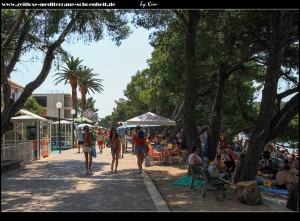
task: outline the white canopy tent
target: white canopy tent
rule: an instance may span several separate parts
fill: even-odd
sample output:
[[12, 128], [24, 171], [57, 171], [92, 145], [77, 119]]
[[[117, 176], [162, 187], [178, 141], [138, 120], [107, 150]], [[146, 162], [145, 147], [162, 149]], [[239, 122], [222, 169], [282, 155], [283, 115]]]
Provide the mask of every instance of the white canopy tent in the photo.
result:
[[167, 118], [157, 115], [151, 112], [148, 112], [144, 114], [133, 118], [126, 121], [125, 123], [126, 127], [130, 127], [130, 125], [134, 125], [149, 126], [175, 126], [176, 124], [176, 122]]

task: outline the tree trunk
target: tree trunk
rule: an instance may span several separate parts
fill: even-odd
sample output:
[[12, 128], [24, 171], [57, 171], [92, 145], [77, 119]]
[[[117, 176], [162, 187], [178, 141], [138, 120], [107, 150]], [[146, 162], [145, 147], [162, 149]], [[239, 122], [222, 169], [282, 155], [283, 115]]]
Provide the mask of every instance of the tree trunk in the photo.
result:
[[199, 20], [199, 10], [188, 10], [188, 21], [184, 24], [186, 24], [185, 29], [186, 27], [185, 34], [185, 73], [186, 77], [185, 88], [183, 115], [184, 121], [183, 125], [184, 131], [187, 141], [188, 146], [191, 147], [195, 145], [200, 146], [200, 139], [198, 138], [198, 134], [196, 122], [195, 111], [197, 99], [197, 94], [194, 90], [198, 89], [198, 82], [196, 72], [196, 54], [195, 52], [197, 28]]
[[213, 161], [215, 157], [216, 151], [219, 141], [220, 130], [221, 126], [222, 112], [224, 96], [225, 86], [226, 74], [226, 68], [224, 63], [220, 65], [220, 69], [218, 73], [217, 74], [217, 80], [216, 93], [213, 106], [212, 108], [212, 112], [209, 124], [208, 134], [209, 138], [209, 142], [208, 157], [210, 161]]
[[292, 23], [290, 20], [290, 16], [288, 11], [276, 11], [269, 17], [271, 44], [268, 50], [268, 57], [266, 75], [264, 88], [262, 92], [262, 99], [259, 114], [254, 131], [251, 137], [248, 150], [243, 161], [238, 166], [237, 170], [241, 170], [236, 173], [235, 182], [242, 181], [254, 180], [258, 170], [258, 165], [259, 157], [263, 150], [264, 145], [269, 132], [271, 120], [275, 106], [275, 102], [276, 98], [278, 81], [281, 73], [281, 67], [284, 51], [288, 43], [290, 30]]
[[292, 97], [279, 112], [277, 115], [272, 117], [269, 129], [269, 132], [265, 142], [266, 143], [270, 141], [278, 136], [283, 136], [286, 129], [291, 120], [295, 118], [295, 117], [299, 112], [299, 93], [298, 93]]
[[238, 182], [236, 185], [236, 194], [237, 198], [241, 203], [249, 205], [257, 205], [261, 203], [261, 195], [256, 181], [246, 181], [244, 182]]
[[78, 117], [77, 102], [77, 80], [76, 78], [73, 78], [69, 79], [72, 90], [72, 107], [76, 112], [74, 116], [74, 118], [77, 118]]
[[[33, 91], [41, 85], [49, 74], [54, 58], [55, 58], [54, 53], [57, 48], [64, 42], [66, 36], [69, 32], [73, 26], [77, 18], [75, 16], [68, 24], [54, 43], [49, 46], [45, 56], [44, 62], [41, 71], [35, 80], [27, 84], [22, 93], [16, 102], [9, 100], [9, 102], [5, 102], [3, 109], [1, 113], [1, 139], [8, 130], [11, 118], [23, 107], [27, 99], [29, 98]], [[1, 85], [3, 89], [3, 94], [5, 99], [10, 99], [10, 89], [6, 88], [9, 87], [7, 79], [9, 77], [12, 70], [20, 56], [13, 56], [13, 60], [10, 61], [8, 66], [5, 66], [5, 62], [6, 60], [4, 56], [6, 48], [1, 48], [1, 70], [5, 69], [4, 73], [1, 72], [1, 80]], [[18, 40], [17, 38], [17, 46], [15, 51], [21, 51], [22, 45], [24, 42], [24, 37], [27, 33], [24, 32]], [[2, 82], [5, 82], [3, 86]]]
[[82, 112], [83, 114], [86, 110], [86, 99], [87, 89], [86, 88], [81, 86], [80, 88], [81, 96], [82, 108]]

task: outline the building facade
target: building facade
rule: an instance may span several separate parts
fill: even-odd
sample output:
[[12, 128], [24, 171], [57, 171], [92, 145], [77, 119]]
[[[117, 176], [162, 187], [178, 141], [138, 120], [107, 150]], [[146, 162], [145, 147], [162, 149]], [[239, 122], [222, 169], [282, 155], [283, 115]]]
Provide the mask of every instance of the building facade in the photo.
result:
[[71, 109], [72, 111], [72, 99], [71, 94], [57, 93], [36, 93], [31, 95], [34, 97], [41, 106], [46, 108], [46, 110], [43, 114], [43, 116], [59, 117], [58, 116], [58, 108], [56, 108], [56, 104], [57, 102], [61, 102], [62, 104], [62, 108], [60, 108], [60, 117], [63, 118], [72, 118]]
[[[18, 99], [25, 88], [24, 87], [20, 85], [15, 82], [8, 79], [9, 84], [11, 88], [11, 93], [10, 98], [14, 100], [15, 102]], [[1, 85], [1, 99], [3, 95], [2, 87]]]

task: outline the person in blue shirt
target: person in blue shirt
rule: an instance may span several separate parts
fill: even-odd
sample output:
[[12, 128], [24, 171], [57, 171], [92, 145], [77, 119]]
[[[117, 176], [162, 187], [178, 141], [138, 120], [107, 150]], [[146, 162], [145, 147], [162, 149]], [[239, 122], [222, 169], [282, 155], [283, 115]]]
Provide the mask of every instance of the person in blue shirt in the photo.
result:
[[121, 154], [120, 158], [124, 158], [124, 155], [126, 143], [126, 133], [127, 131], [125, 125], [124, 127], [122, 121], [121, 123], [120, 121], [119, 126], [117, 129], [118, 133], [121, 137]]

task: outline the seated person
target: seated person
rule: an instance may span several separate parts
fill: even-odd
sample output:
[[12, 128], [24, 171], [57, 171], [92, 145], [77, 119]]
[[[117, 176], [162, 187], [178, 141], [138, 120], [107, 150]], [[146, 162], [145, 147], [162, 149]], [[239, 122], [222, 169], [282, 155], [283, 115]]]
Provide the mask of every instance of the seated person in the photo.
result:
[[278, 188], [283, 189], [287, 189], [286, 183], [286, 179], [289, 173], [290, 167], [286, 165], [285, 165], [283, 169], [284, 170], [279, 171], [276, 176], [275, 180], [275, 184]]
[[211, 177], [214, 177], [219, 178], [220, 177], [221, 161], [221, 155], [216, 155], [215, 159], [209, 164], [208, 170], [210, 174]]
[[200, 153], [200, 148], [195, 146], [192, 147], [192, 152], [189, 156], [187, 162], [188, 160], [188, 164], [193, 165], [198, 165], [202, 167], [207, 167], [207, 164], [203, 162], [201, 158], [198, 155], [199, 151]]
[[226, 167], [227, 167], [229, 172], [231, 173], [234, 172], [235, 168], [236, 167], [235, 162], [231, 154], [226, 154], [224, 164], [225, 162]]
[[263, 172], [264, 171], [270, 170], [269, 169], [269, 163], [267, 159], [262, 158], [262, 159], [259, 160], [259, 170]]
[[180, 153], [181, 155], [182, 150], [181, 149], [179, 141], [178, 143], [177, 141], [174, 145], [174, 147], [171, 151], [171, 155], [177, 155], [175, 154]]
[[221, 155], [216, 155], [215, 160], [214, 158], [214, 162], [213, 160], [209, 165], [210, 166], [214, 166], [220, 170], [221, 168], [221, 163], [222, 165], [221, 159]]
[[296, 159], [296, 157], [294, 153], [292, 154], [291, 155], [288, 159], [289, 163], [288, 161], [288, 165], [292, 168], [292, 165], [293, 163]]
[[160, 146], [162, 146], [166, 147], [168, 145], [167, 138], [164, 136], [163, 135], [161, 142], [160, 141]]
[[293, 167], [288, 173], [287, 177], [286, 178], [286, 188], [289, 192], [291, 188], [296, 182], [297, 184], [296, 172], [297, 172]]
[[182, 150], [182, 152], [183, 162], [187, 162], [187, 160], [189, 156], [189, 152], [186, 148]]
[[296, 175], [299, 175], [299, 159], [297, 156], [296, 158], [292, 163], [292, 169], [293, 167], [296, 171], [297, 172]]

